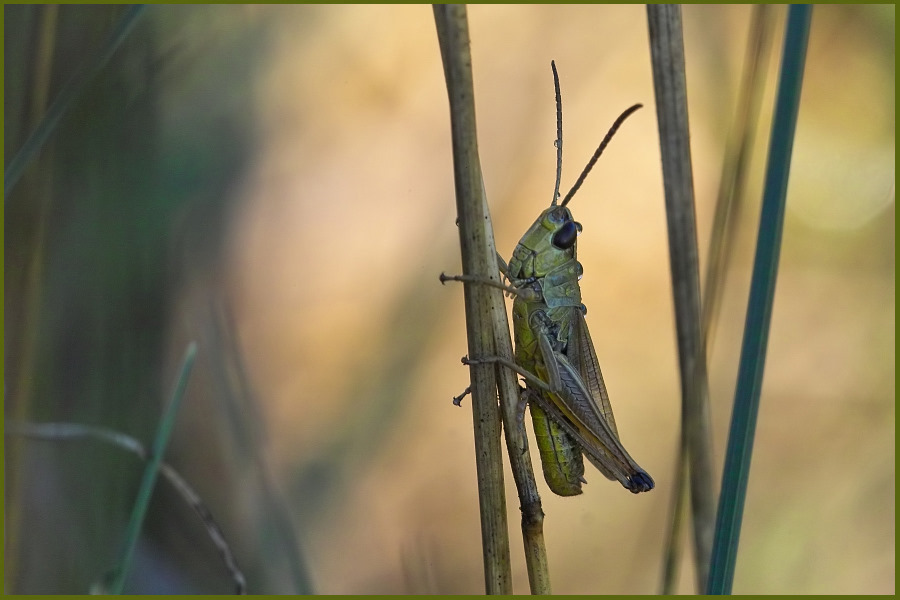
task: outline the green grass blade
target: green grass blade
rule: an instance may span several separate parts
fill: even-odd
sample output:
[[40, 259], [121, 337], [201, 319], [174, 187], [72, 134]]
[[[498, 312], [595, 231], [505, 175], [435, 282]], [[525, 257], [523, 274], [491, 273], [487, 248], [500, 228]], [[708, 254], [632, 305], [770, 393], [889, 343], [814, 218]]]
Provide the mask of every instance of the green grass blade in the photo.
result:
[[109, 593], [120, 594], [132, 562], [133, 556], [162, 461], [184, 394], [197, 351], [196, 342], [191, 342], [188, 346], [170, 403], [158, 427], [131, 516], [126, 532], [125, 546], [120, 563], [110, 575], [108, 588]]
[[726, 594], [731, 592], [753, 443], [780, 250], [789, 168], [798, 111], [812, 7], [808, 5], [791, 5], [789, 9], [781, 70], [771, 137], [757, 246], [748, 305], [739, 371], [716, 525], [716, 531], [707, 594]]

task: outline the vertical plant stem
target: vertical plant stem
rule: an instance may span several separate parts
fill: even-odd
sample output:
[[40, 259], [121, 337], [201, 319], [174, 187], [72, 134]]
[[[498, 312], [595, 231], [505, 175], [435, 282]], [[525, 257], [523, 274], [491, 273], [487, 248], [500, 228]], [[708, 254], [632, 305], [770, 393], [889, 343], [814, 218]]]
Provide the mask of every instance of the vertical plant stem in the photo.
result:
[[670, 521], [668, 533], [664, 549], [663, 575], [661, 584], [660, 595], [673, 595], [677, 582], [678, 569], [681, 561], [681, 547], [680, 543], [684, 521], [686, 517], [685, 506], [688, 499], [688, 486], [686, 485], [687, 453], [684, 436], [682, 434], [674, 474], [674, 488], [671, 498]]
[[702, 299], [702, 324], [708, 355], [712, 350], [716, 318], [733, 245], [735, 226], [738, 221], [743, 202], [745, 181], [755, 136], [771, 47], [775, 8], [771, 5], [762, 4], [753, 6], [747, 50], [734, 122], [727, 144], [709, 245], [707, 272]]
[[117, 594], [121, 593], [130, 568], [133, 556], [162, 461], [184, 394], [197, 350], [196, 344], [192, 341], [187, 349], [182, 365], [181, 371], [175, 386], [170, 403], [158, 427], [131, 516], [126, 532], [124, 549], [120, 563], [113, 571], [109, 586], [110, 593]]
[[[458, 219], [463, 270], [464, 274], [499, 279], [489, 223], [478, 154], [470, 48], [465, 5], [434, 5], [434, 12], [449, 97]], [[500, 418], [494, 364], [470, 365], [477, 473], [481, 519], [486, 594], [511, 594], [512, 587], [500, 437]], [[490, 291], [486, 286], [464, 283], [464, 292], [469, 356], [489, 356], [494, 354], [493, 332], [491, 322]]]
[[[771, 35], [775, 9], [770, 5], [755, 5], [752, 10], [743, 75], [734, 121], [727, 145], [709, 245], [707, 272], [702, 293], [702, 331], [708, 357], [712, 351], [716, 317], [733, 245], [733, 234], [743, 202], [744, 182], [752, 149], [771, 45]], [[675, 592], [680, 555], [681, 523], [686, 516], [684, 510], [685, 500], [687, 448], [683, 446], [677, 463], [676, 490], [673, 496], [673, 516], [665, 553], [666, 558], [661, 593], [666, 596]]]
[[793, 142], [797, 119], [812, 9], [811, 5], [791, 5], [789, 9], [778, 89], [770, 143], [758, 238], [746, 318], [740, 365], [718, 510], [715, 541], [708, 590], [712, 594], [729, 594], [731, 590], [752, 452], [774, 295], [783, 226], [785, 202]]
[[[26, 180], [26, 194], [36, 199], [36, 219], [33, 243], [30, 248], [24, 290], [21, 341], [15, 352], [19, 361], [18, 374], [13, 384], [11, 397], [5, 394], [5, 398], [12, 406], [7, 415], [16, 420], [24, 420], [31, 409], [33, 386], [36, 379], [35, 365], [38, 361], [39, 341], [41, 336], [46, 237], [47, 221], [52, 205], [52, 178], [48, 176], [39, 177], [34, 170]], [[6, 590], [15, 591], [20, 557], [19, 544], [25, 491], [23, 487], [24, 471], [20, 467], [23, 456], [20, 440], [7, 444], [7, 465], [13, 465], [8, 479], [6, 548], [15, 550], [6, 552]], [[34, 85], [32, 91], [30, 117], [35, 128], [46, 108], [52, 75], [53, 57], [58, 25], [59, 5], [39, 6], [40, 24], [33, 66]]]
[[[478, 160], [471, 67], [465, 8], [457, 6], [435, 6], [434, 11], [450, 99], [454, 147], [454, 166], [457, 184], [457, 199], [464, 273], [478, 274], [500, 281], [495, 244]], [[524, 427], [517, 418], [519, 387], [515, 374], [508, 369], [496, 365], [489, 400], [495, 410], [494, 390], [498, 388], [508, 454], [519, 497], [522, 516], [521, 525], [530, 590], [534, 595], [551, 593], [548, 565], [543, 535], [543, 514]], [[474, 284], [466, 284], [466, 309], [470, 351], [474, 352], [472, 340], [484, 341], [481, 334], [472, 331], [472, 327], [490, 327], [493, 354], [511, 361], [513, 356], [507, 314], [502, 293], [495, 288]], [[491, 591], [491, 583], [500, 576], [499, 567], [488, 567], [488, 563], [496, 552], [489, 549], [487, 543], [494, 534], [485, 532], [485, 523], [493, 523], [498, 517], [482, 513], [487, 589]], [[460, 181], [469, 181], [473, 188], [466, 202], [460, 193]], [[475, 294], [476, 310], [474, 315], [470, 310], [469, 293]], [[482, 372], [471, 370], [474, 391]], [[479, 421], [476, 417], [476, 446], [478, 461], [482, 455], [477, 446]], [[481, 315], [486, 316], [489, 322], [474, 320]], [[469, 179], [466, 173], [477, 173], [477, 178]], [[503, 535], [506, 540], [506, 524], [503, 520]], [[511, 591], [511, 580], [506, 590]], [[501, 590], [499, 583], [494, 589]]]
[[681, 13], [678, 5], [647, 5], [654, 84], [660, 137], [676, 326], [682, 393], [682, 448], [687, 449], [690, 482], [698, 589], [702, 592], [706, 581], [713, 534], [714, 512], [707, 380], [704, 342], [701, 334], [699, 264], [689, 136]]

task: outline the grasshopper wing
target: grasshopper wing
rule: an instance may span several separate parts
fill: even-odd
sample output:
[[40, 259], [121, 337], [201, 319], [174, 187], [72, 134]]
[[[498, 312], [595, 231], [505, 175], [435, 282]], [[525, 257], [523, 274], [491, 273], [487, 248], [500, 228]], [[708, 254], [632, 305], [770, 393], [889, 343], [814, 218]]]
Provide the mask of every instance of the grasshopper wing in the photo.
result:
[[619, 440], [608, 397], [597, 360], [582, 313], [576, 308], [569, 340], [568, 354], [574, 359], [574, 363], [566, 356], [554, 350], [546, 334], [542, 333], [539, 337], [540, 352], [558, 392], [551, 394], [555, 406], [543, 408], [569, 433], [578, 441], [590, 462], [608, 478], [620, 481], [624, 487], [635, 493], [651, 490], [654, 486], [652, 478], [633, 460]]
[[593, 343], [582, 311], [575, 308], [566, 354], [569, 360], [579, 372], [592, 397], [595, 401], [601, 416], [609, 426], [612, 433], [618, 438], [618, 434], [613, 413]]

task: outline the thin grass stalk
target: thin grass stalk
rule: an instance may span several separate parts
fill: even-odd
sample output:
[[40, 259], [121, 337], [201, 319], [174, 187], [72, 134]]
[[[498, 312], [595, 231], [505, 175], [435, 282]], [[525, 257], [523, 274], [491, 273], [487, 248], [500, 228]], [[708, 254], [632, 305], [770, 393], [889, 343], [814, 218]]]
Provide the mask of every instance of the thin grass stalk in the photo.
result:
[[[734, 232], [743, 204], [745, 182], [765, 81], [766, 67], [771, 46], [774, 9], [771, 5], [757, 5], [753, 7], [743, 74], [733, 128], [727, 142], [709, 246], [707, 272], [701, 298], [702, 317], [701, 321], [707, 356], [711, 353], [716, 317], [733, 248]], [[664, 554], [665, 559], [661, 593], [667, 595], [674, 593], [681, 556], [681, 524], [685, 518], [687, 448], [682, 447], [676, 469], [673, 516]]]
[[[29, 253], [22, 305], [23, 310], [20, 346], [13, 352], [19, 361], [18, 374], [13, 388], [12, 407], [8, 414], [15, 420], [24, 420], [29, 411], [33, 388], [36, 378], [35, 369], [42, 326], [43, 286], [46, 244], [47, 220], [52, 208], [51, 177], [39, 177], [38, 169], [34, 169], [25, 180], [25, 195], [36, 199], [35, 233]], [[49, 93], [58, 24], [59, 5], [38, 6], [40, 17], [37, 50], [33, 63], [34, 83], [32, 90], [30, 117], [35, 122], [28, 124], [37, 127], [46, 109]], [[24, 491], [24, 470], [15, 467], [7, 480], [9, 492], [7, 499], [7, 548], [19, 548]], [[6, 589], [15, 590], [18, 571], [19, 551], [6, 552]], [[7, 464], [19, 466], [23, 455], [20, 440], [7, 445]], [[50, 165], [46, 155], [41, 160]]]
[[146, 5], [134, 5], [126, 10], [113, 30], [109, 38], [79, 66], [59, 92], [39, 124], [5, 168], [4, 173], [4, 202], [8, 201], [10, 194], [24, 171], [52, 134], [62, 117], [81, 94], [87, 85], [109, 60], [131, 31], [144, 11]]
[[[120, 562], [104, 579], [98, 586], [101, 589], [107, 589], [108, 593], [121, 594], [130, 569], [134, 553], [162, 461], [175, 421], [183, 399], [197, 350], [196, 344], [192, 341], [187, 348], [180, 372], [169, 404], [159, 424], [128, 525], [126, 531], [124, 547]], [[103, 584], [109, 582], [108, 586]]]
[[673, 482], [674, 487], [671, 499], [670, 519], [669, 528], [663, 554], [663, 575], [659, 595], [674, 595], [677, 583], [678, 569], [680, 565], [682, 555], [680, 543], [684, 522], [687, 517], [685, 507], [689, 499], [688, 494], [689, 489], [686, 484], [687, 464], [687, 450], [685, 446], [685, 439], [683, 434], [680, 439], [679, 453], [677, 457]]
[[728, 267], [733, 249], [734, 234], [744, 202], [745, 183], [756, 131], [773, 37], [775, 9], [772, 5], [761, 4], [753, 6], [743, 75], [733, 127], [727, 142], [709, 246], [707, 270], [702, 297], [702, 324], [708, 354], [712, 352], [716, 320]]
[[[647, 5], [654, 84], [660, 138], [677, 338], [682, 394], [682, 420], [681, 447], [687, 449], [691, 494], [697, 586], [701, 593], [706, 582], [715, 519], [705, 349], [701, 329], [699, 262], [689, 137], [681, 11], [678, 5]], [[676, 489], [672, 504], [677, 506], [680, 492]], [[679, 464], [675, 472], [683, 472]]]
[[716, 525], [716, 532], [708, 589], [710, 594], [730, 594], [732, 585], [758, 411], [780, 250], [789, 170], [800, 99], [812, 9], [812, 5], [790, 5], [788, 14], [781, 68], [770, 142], [757, 245], [747, 311], [741, 357]]
[[[537, 595], [547, 595], [552, 593], [543, 530], [544, 515], [531, 460], [524, 423], [518, 419], [520, 390], [516, 375], [513, 371], [500, 365], [496, 365], [497, 380], [500, 402], [500, 408], [508, 455], [520, 503], [522, 535], [530, 592]], [[512, 361], [513, 351], [507, 314], [503, 297], [499, 290], [491, 289], [490, 304], [495, 347], [498, 355]], [[493, 235], [491, 231], [490, 237], [493, 248]], [[491, 227], [489, 217], [486, 226]]]
[[[521, 525], [526, 566], [531, 594], [547, 595], [552, 593], [548, 562], [543, 532], [544, 515], [531, 460], [524, 423], [518, 419], [520, 390], [516, 374], [511, 370], [496, 364], [497, 380], [501, 413], [508, 455], [520, 503]], [[502, 293], [494, 288], [488, 288], [496, 354], [512, 362], [513, 352], [507, 313]], [[486, 212], [489, 243], [492, 255], [497, 258], [489, 214]]]
[[268, 572], [278, 571], [284, 565], [295, 594], [310, 595], [316, 593], [308, 559], [302, 545], [302, 532], [296, 530], [284, 497], [277, 491], [270, 465], [264, 457], [265, 440], [261, 430], [258, 402], [255, 398], [253, 387], [249, 379], [243, 353], [235, 336], [235, 322], [231, 304], [218, 295], [212, 294], [207, 305], [206, 342], [202, 344], [213, 352], [210, 362], [214, 371], [214, 394], [221, 398], [227, 421], [231, 426], [231, 434], [238, 449], [235, 469], [251, 471], [252, 477], [246, 485], [253, 485], [261, 499], [261, 510], [266, 514], [256, 525], [264, 542], [255, 560], [271, 567]]
[[[449, 97], [457, 209], [463, 273], [486, 278], [493, 276], [499, 280], [489, 223], [478, 155], [470, 45], [465, 5], [435, 5], [433, 9]], [[496, 368], [491, 364], [470, 365], [472, 401], [486, 594], [512, 594], [512, 584], [500, 438], [501, 419], [497, 397]], [[464, 283], [465, 308], [469, 356], [490, 356], [494, 354], [490, 299], [491, 290], [485, 286]]]
[[[6, 423], [5, 434], [50, 441], [93, 440], [107, 443], [130, 452], [145, 462], [150, 459], [150, 454], [142, 444], [133, 437], [105, 428], [87, 425], [70, 423]], [[174, 488], [186, 503], [190, 506], [201, 521], [211, 541], [215, 545], [234, 584], [236, 594], [246, 594], [246, 580], [238, 565], [234, 555], [222, 532], [202, 498], [172, 466], [165, 462], [161, 462], [159, 472]]]
[[[501, 413], [508, 455], [520, 503], [521, 521], [525, 559], [531, 594], [542, 595], [552, 594], [548, 563], [543, 533], [544, 515], [531, 460], [524, 423], [518, 419], [520, 390], [516, 374], [511, 370], [496, 364]], [[494, 334], [494, 342], [497, 355], [512, 361], [513, 354], [508, 318], [502, 293], [495, 289], [490, 289], [492, 327]], [[490, 246], [494, 248], [493, 235], [490, 231]], [[487, 228], [492, 227], [488, 217]]]

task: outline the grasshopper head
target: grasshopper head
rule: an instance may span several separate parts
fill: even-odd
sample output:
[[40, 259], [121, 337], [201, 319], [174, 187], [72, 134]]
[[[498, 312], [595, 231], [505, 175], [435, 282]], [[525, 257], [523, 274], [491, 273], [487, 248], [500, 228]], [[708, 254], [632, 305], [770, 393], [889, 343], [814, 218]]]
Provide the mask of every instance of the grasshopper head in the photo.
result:
[[529, 238], [530, 233], [534, 232], [534, 245], [529, 246], [530, 249], [540, 252], [547, 252], [562, 253], [569, 257], [574, 256], [578, 234], [583, 230], [581, 224], [575, 221], [570, 210], [563, 206], [551, 206], [543, 212], [523, 239]]
[[582, 230], [582, 226], [574, 220], [569, 208], [561, 206], [552, 206], [543, 211], [519, 242], [510, 265], [513, 275], [518, 278], [541, 277], [575, 257], [578, 233]]

